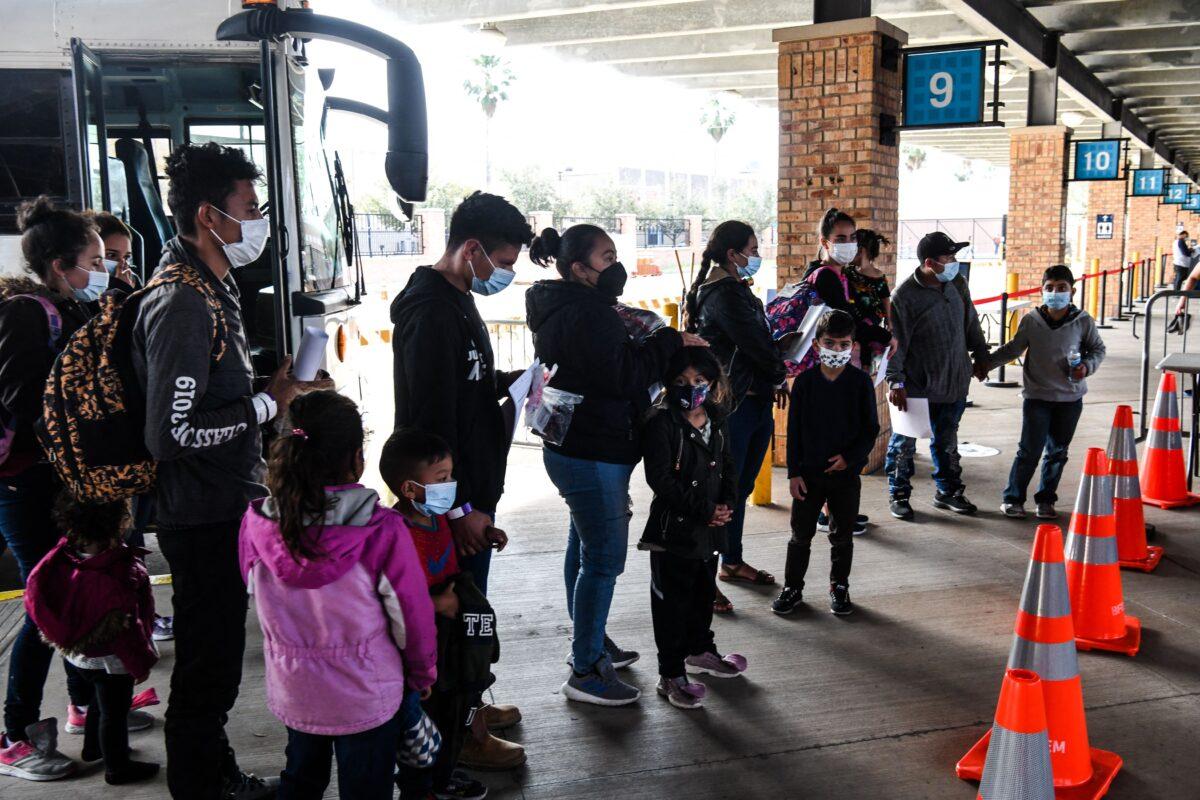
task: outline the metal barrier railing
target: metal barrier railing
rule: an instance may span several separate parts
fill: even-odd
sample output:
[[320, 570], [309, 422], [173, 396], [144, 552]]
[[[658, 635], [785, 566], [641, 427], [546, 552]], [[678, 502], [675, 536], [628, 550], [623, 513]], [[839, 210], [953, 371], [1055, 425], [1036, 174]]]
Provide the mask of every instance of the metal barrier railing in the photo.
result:
[[[1169, 289], [1162, 289], [1149, 297], [1141, 314], [1143, 321], [1142, 351], [1140, 371], [1139, 412], [1139, 441], [1145, 438], [1149, 426], [1147, 417], [1150, 363], [1153, 329], [1155, 322], [1154, 311], [1157, 303], [1174, 298], [1184, 298], [1184, 315], [1179, 349], [1169, 352], [1187, 352], [1190, 327], [1187, 323], [1191, 299], [1200, 299], [1200, 290], [1189, 291]], [[1165, 313], [1162, 319], [1162, 350], [1159, 360], [1168, 354], [1171, 334], [1168, 330], [1169, 322]], [[1136, 322], [1133, 323], [1133, 332], [1136, 339]]]

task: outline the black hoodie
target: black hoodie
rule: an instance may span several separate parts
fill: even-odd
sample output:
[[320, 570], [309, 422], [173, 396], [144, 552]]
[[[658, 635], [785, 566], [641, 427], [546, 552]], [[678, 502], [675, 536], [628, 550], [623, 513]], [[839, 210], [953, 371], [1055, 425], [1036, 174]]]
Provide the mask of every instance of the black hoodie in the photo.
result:
[[468, 502], [476, 509], [493, 514], [503, 493], [509, 437], [499, 402], [511, 382], [511, 374], [496, 374], [490, 339], [472, 297], [453, 286], [441, 273], [430, 267], [419, 267], [392, 304], [395, 406], [395, 428], [410, 427], [437, 434], [448, 442], [454, 456], [454, 477], [458, 483], [455, 507]]
[[545, 365], [559, 367], [549, 386], [582, 395], [561, 446], [545, 445], [553, 451], [570, 457], [620, 464], [636, 464], [640, 458], [639, 430], [635, 423], [650, 406], [649, 387], [660, 381], [671, 356], [683, 345], [678, 331], [662, 327], [639, 342], [631, 339], [615, 308], [615, 300], [584, 284], [560, 280], [536, 282], [526, 293], [527, 318], [537, 355]]

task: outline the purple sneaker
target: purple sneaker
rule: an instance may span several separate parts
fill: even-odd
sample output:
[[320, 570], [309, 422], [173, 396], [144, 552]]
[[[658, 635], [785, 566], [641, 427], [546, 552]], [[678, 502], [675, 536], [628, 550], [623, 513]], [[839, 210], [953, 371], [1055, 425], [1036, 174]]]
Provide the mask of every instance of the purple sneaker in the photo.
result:
[[739, 654], [731, 654], [724, 656], [714, 653], [702, 653], [704, 654], [686, 657], [685, 662], [688, 672], [705, 674], [720, 678], [732, 678], [740, 675], [747, 669], [747, 660]]
[[686, 675], [674, 678], [661, 677], [657, 686], [657, 693], [667, 699], [670, 704], [678, 708], [686, 710], [698, 709], [703, 706], [703, 699], [706, 693], [706, 687], [699, 683], [689, 682]]

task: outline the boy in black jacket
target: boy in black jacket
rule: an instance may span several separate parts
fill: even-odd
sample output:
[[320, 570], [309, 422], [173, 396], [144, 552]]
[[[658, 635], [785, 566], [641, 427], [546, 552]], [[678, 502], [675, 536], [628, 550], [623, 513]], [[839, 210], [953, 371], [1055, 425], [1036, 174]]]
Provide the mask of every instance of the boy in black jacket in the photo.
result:
[[800, 602], [818, 516], [827, 502], [832, 522], [829, 537], [832, 547], [830, 581], [831, 612], [845, 616], [854, 610], [847, 590], [853, 552], [852, 533], [859, 508], [861, 484], [859, 476], [879, 432], [874, 391], [870, 378], [861, 370], [849, 366], [856, 323], [848, 313], [836, 310], [828, 312], [818, 323], [813, 342], [820, 356], [820, 367], [800, 374], [793, 382], [788, 412], [787, 461], [791, 495], [794, 499], [791, 514], [792, 537], [788, 546], [784, 588], [771, 607], [778, 614], [790, 614]]

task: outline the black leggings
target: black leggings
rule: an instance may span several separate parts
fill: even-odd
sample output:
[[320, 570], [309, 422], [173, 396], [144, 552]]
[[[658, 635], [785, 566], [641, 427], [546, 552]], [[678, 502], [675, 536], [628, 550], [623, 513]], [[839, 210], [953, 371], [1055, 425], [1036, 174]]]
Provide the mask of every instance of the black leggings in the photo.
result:
[[79, 669], [79, 673], [91, 687], [93, 692], [86, 717], [83, 751], [84, 760], [93, 760], [102, 755], [107, 772], [112, 772], [129, 764], [128, 725], [127, 717], [131, 707], [134, 682], [131, 675], [114, 675], [101, 670]]

